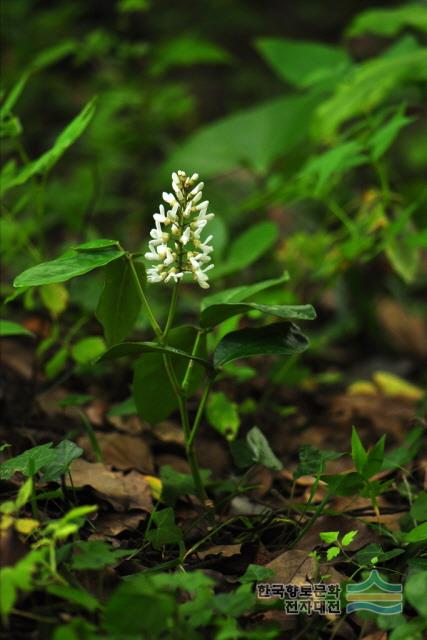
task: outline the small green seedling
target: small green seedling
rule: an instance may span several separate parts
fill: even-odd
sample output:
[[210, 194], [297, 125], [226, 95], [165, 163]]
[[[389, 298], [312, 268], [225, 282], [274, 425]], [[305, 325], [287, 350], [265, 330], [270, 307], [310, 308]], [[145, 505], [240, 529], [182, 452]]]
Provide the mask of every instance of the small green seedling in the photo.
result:
[[330, 561], [340, 555], [340, 553], [345, 553], [345, 548], [352, 543], [352, 542], [358, 534], [358, 530], [352, 530], [345, 534], [340, 538], [340, 531], [325, 532], [321, 532], [319, 535], [320, 538], [325, 544], [330, 545], [326, 553], [327, 560]]

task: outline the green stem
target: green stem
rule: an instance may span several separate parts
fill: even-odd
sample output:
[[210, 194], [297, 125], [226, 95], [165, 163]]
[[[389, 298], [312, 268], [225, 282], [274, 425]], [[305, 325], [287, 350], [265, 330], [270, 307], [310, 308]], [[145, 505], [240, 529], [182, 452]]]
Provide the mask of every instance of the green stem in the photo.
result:
[[165, 328], [163, 332], [163, 342], [166, 342], [167, 337], [172, 326], [174, 319], [176, 310], [178, 295], [179, 286], [179, 282], [176, 282], [173, 288], [171, 300], [166, 324]]
[[162, 339], [163, 336], [162, 331], [152, 311], [146, 296], [142, 287], [132, 259], [132, 257], [128, 257], [129, 262], [131, 269], [140, 298], [143, 305], [147, 313], [147, 315], [154, 332], [159, 339]]
[[[190, 359], [183, 379], [182, 386], [183, 394], [187, 394], [191, 374], [194, 364], [194, 360]], [[192, 351], [191, 355], [196, 357], [199, 348], [201, 337], [203, 334], [203, 330], [199, 329], [197, 332]]]
[[188, 462], [190, 466], [193, 481], [195, 485], [196, 493], [198, 497], [205, 506], [208, 501], [208, 499], [203, 482], [201, 476], [194, 445], [190, 447], [186, 446], [186, 453]]
[[346, 213], [343, 208], [338, 205], [338, 203], [331, 199], [328, 203], [329, 208], [332, 212], [340, 221], [346, 228], [351, 236], [358, 236], [358, 231], [356, 225], [352, 221]]
[[377, 173], [380, 185], [381, 193], [386, 206], [390, 203], [391, 192], [388, 180], [386, 169], [384, 165], [381, 161], [373, 161], [373, 165]]
[[[177, 399], [186, 445], [186, 452], [197, 494], [199, 498], [203, 503], [207, 503], [207, 496], [203, 484], [194, 448], [194, 440], [202, 416], [203, 410], [207, 397], [203, 396], [201, 401], [202, 407], [197, 411], [195, 422], [191, 431], [185, 396], [183, 389], [176, 376], [171, 360], [170, 356], [163, 354], [163, 360], [167, 376]], [[173, 291], [167, 319], [164, 331], [162, 331], [153, 314], [138, 277], [131, 257], [128, 257], [129, 261], [139, 295], [147, 313], [151, 325], [155, 333], [161, 344], [167, 344], [167, 338], [174, 321], [178, 297], [179, 283], [175, 284]], [[187, 387], [190, 373], [187, 366], [187, 370], [184, 380]], [[199, 335], [196, 340], [193, 350], [198, 348]]]
[[211, 388], [213, 380], [209, 380], [204, 390], [200, 401], [192, 428], [190, 434], [189, 440], [186, 446], [192, 447], [200, 426], [205, 407]]
[[322, 500], [311, 517], [300, 532], [294, 542], [294, 546], [300, 541], [305, 534], [313, 525], [322, 512], [325, 506], [330, 498], [329, 492]]

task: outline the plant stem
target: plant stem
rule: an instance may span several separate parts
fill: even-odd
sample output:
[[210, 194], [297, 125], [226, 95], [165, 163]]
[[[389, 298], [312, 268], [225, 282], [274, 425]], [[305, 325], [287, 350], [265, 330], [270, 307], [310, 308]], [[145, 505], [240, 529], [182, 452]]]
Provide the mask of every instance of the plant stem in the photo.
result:
[[204, 390], [200, 401], [192, 428], [190, 433], [189, 440], [187, 444], [190, 447], [192, 447], [198, 432], [203, 414], [205, 407], [211, 388], [212, 384], [212, 380], [209, 380]]
[[140, 299], [147, 313], [147, 315], [154, 332], [159, 339], [162, 339], [163, 336], [162, 331], [152, 311], [146, 296], [141, 285], [140, 281], [133, 262], [132, 257], [129, 256], [128, 258], [131, 270], [133, 275]]
[[172, 293], [171, 301], [170, 305], [166, 324], [163, 333], [163, 341], [166, 342], [166, 340], [173, 323], [175, 315], [178, 296], [179, 282], [175, 282]]
[[[201, 400], [192, 429], [191, 429], [185, 397], [185, 393], [188, 386], [193, 361], [190, 360], [182, 385], [178, 381], [169, 355], [163, 354], [163, 360], [167, 376], [177, 399], [185, 440], [187, 458], [189, 463], [197, 495], [205, 505], [208, 500], [200, 473], [194, 446], [194, 441], [201, 419], [209, 390], [210, 384], [206, 388]], [[168, 336], [174, 321], [178, 297], [179, 283], [174, 286], [166, 324], [163, 332], [153, 314], [138, 277], [131, 257], [129, 257], [130, 266], [133, 274], [139, 295], [147, 313], [151, 325], [161, 344], [166, 345]], [[197, 351], [201, 334], [199, 330], [193, 348], [193, 356]]]
[[[183, 379], [182, 386], [182, 390], [185, 395], [187, 394], [188, 388], [190, 381], [190, 377], [194, 364], [194, 360], [190, 359]], [[197, 356], [197, 354], [202, 334], [203, 334], [203, 330], [199, 329], [197, 332], [192, 351], [192, 356]]]

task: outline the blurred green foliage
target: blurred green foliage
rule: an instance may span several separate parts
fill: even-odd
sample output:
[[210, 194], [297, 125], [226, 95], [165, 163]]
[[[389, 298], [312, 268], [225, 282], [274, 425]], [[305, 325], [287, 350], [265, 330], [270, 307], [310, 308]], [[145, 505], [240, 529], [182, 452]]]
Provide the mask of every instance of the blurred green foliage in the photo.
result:
[[[279, 1], [261, 7], [258, 2], [186, 2], [184, 6], [146, 0], [43, 3], [35, 0], [3, 2], [3, 93], [0, 124], [2, 139], [2, 249], [7, 267], [2, 287], [7, 295], [12, 276], [77, 241], [113, 236], [135, 251], [144, 249], [159, 191], [167, 184], [171, 169], [196, 171], [209, 180], [209, 194], [216, 217], [210, 228], [215, 237], [215, 287], [251, 280], [251, 270], [273, 278], [287, 268], [292, 274], [291, 292], [272, 292], [272, 302], [299, 303], [302, 290], [318, 295], [327, 287], [351, 288], [355, 270], [361, 278], [380, 265], [382, 276], [369, 286], [382, 290], [422, 291], [427, 279], [420, 254], [426, 249], [427, 87], [427, 6], [423, 3], [388, 3], [387, 8], [373, 9], [368, 1], [333, 9], [308, 0], [286, 12]], [[70, 292], [70, 302], [90, 311], [95, 308], [94, 285], [85, 280]], [[53, 312], [46, 294], [40, 302]], [[26, 294], [25, 305], [35, 305], [34, 299]], [[187, 304], [194, 308], [191, 292]]]

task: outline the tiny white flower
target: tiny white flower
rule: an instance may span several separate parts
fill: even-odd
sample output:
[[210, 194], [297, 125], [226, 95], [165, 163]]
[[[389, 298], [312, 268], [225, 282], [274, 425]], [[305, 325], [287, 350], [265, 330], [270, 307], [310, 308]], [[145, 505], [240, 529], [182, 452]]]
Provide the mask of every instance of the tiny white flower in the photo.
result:
[[180, 240], [183, 245], [185, 245], [189, 242], [190, 238], [191, 229], [189, 225], [185, 230], [183, 234], [181, 236]]

